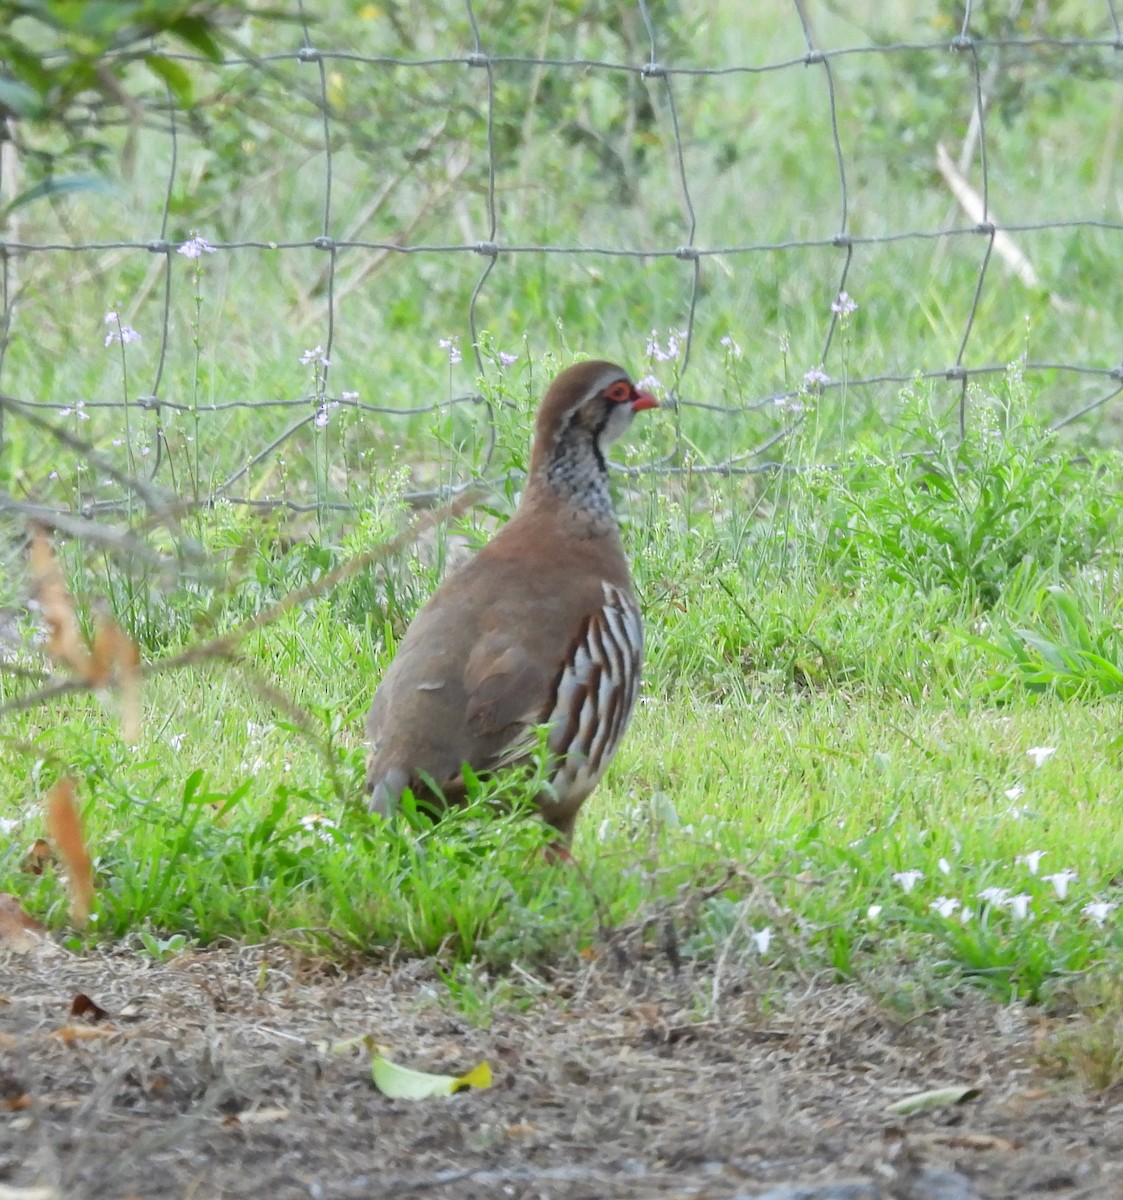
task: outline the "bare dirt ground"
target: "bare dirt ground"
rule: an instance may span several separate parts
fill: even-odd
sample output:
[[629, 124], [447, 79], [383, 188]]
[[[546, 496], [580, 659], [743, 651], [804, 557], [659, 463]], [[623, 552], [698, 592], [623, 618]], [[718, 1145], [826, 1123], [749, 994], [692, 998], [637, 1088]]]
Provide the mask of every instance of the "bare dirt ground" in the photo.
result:
[[[857, 989], [824, 987], [762, 1006], [752, 980], [723, 979], [717, 1018], [700, 1020], [699, 996], [712, 1000], [713, 974], [676, 974], [655, 958], [623, 965], [610, 953], [543, 980], [549, 987], [523, 1011], [501, 1008], [487, 1028], [476, 1027], [453, 1008], [432, 964], [417, 962], [342, 971], [309, 965], [283, 947], [231, 947], [190, 953], [161, 964], [121, 949], [79, 958], [51, 947], [43, 953], [0, 953], [0, 1200], [367, 1197], [676, 1198], [683, 1200], [979, 1200], [1006, 1197], [1118, 1200], [1123, 1194], [1123, 1096], [1092, 1094], [1044, 1074], [1037, 1051], [1043, 1017], [978, 999], [907, 1021], [889, 1014]], [[371, 1084], [368, 1054], [330, 1045], [365, 1032], [391, 1048], [393, 1059], [424, 1069], [460, 1073], [486, 1058], [495, 1073], [492, 1088], [419, 1103], [386, 1099]], [[979, 1096], [960, 1105], [900, 1117], [886, 1108], [911, 1092], [947, 1084], [972, 1084]], [[89, 996], [107, 1015], [70, 1015], [79, 993]]]

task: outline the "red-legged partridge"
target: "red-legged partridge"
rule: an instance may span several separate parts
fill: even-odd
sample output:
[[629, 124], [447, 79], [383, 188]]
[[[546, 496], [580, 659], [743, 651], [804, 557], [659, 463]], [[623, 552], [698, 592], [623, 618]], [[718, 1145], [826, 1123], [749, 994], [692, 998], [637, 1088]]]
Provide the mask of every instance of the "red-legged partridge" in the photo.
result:
[[372, 748], [367, 779], [370, 808], [389, 816], [406, 785], [427, 802], [442, 802], [425, 783], [436, 782], [446, 804], [464, 799], [463, 763], [477, 774], [526, 761], [535, 745], [535, 726], [549, 724], [550, 784], [536, 799], [543, 817], [568, 843], [579, 807], [596, 786], [621, 741], [638, 693], [643, 651], [642, 626], [610, 496], [603, 448], [626, 431], [635, 413], [658, 405], [648, 393], [638, 390], [620, 366], [593, 360], [564, 370], [549, 387], [539, 411], [527, 480], [518, 511], [474, 558], [446, 579], [413, 619], [374, 697], [366, 725]]

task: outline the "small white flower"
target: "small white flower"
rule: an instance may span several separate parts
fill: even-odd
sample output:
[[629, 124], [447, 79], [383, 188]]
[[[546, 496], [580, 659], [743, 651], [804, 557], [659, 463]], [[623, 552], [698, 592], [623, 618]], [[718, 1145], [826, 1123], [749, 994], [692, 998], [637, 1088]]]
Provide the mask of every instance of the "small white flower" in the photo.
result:
[[945, 875], [950, 875], [952, 870], [951, 865], [947, 859], [943, 857], [940, 857], [937, 864], [941, 873]]
[[871, 921], [876, 921], [882, 911], [882, 905], [876, 904], [869, 906], [867, 913], [867, 918]]
[[20, 822], [19, 818], [0, 818], [0, 834], [9, 835], [19, 828]]
[[636, 385], [637, 389], [642, 391], [661, 390], [663, 386], [659, 379], [652, 374], [648, 374], [637, 381]]
[[597, 834], [597, 838], [598, 842], [603, 843], [607, 841], [611, 828], [611, 822], [609, 818], [605, 818], [598, 827]]
[[1058, 898], [1062, 900], [1066, 899], [1070, 882], [1075, 881], [1078, 877], [1077, 872], [1067, 868], [1059, 872], [1043, 877], [1043, 881], [1051, 883]]
[[313, 422], [316, 428], [322, 429], [327, 426], [329, 419], [328, 411], [326, 405], [321, 405], [318, 409], [313, 419]]
[[1032, 895], [1025, 893], [1021, 893], [1009, 897], [1004, 903], [1004, 907], [1008, 907], [1011, 911], [1017, 920], [1024, 920], [1027, 915], [1029, 907], [1032, 902]]
[[721, 338], [719, 344], [725, 348], [733, 358], [738, 359], [742, 356], [742, 349], [732, 335], [728, 334]]
[[1019, 800], [1026, 793], [1026, 789], [1023, 785], [1017, 784], [1004, 792], [1005, 797], [1012, 802]]
[[330, 831], [339, 828], [331, 819], [316, 814], [303, 816], [298, 823], [307, 831], [314, 834], [319, 840], [329, 843], [333, 841]]
[[918, 881], [924, 878], [924, 873], [919, 870], [913, 869], [895, 873], [891, 876], [895, 882], [899, 884], [906, 894], [910, 893]]
[[1086, 904], [1081, 910], [1083, 914], [1089, 917], [1099, 927], [1103, 927], [1108, 916], [1117, 906], [1114, 902], [1094, 901]]
[[964, 906], [960, 913], [960, 921], [962, 926], [968, 924], [973, 917], [974, 913], [974, 909], [968, 906]]
[[1032, 760], [1035, 768], [1039, 768], [1050, 758], [1057, 752], [1055, 747], [1036, 746], [1031, 748], [1026, 751], [1026, 755]]
[[851, 298], [847, 292], [843, 291], [838, 294], [837, 300], [831, 303], [831, 311], [838, 315], [846, 316], [851, 314], [857, 310], [858, 306], [856, 302]]
[[751, 938], [758, 953], [763, 955], [768, 952], [771, 941], [773, 937], [773, 933], [770, 927], [751, 932]]
[[940, 916], [946, 919], [950, 918], [956, 910], [961, 907], [960, 901], [954, 898], [942, 896], [931, 902], [930, 908], [937, 912]]
[[1031, 851], [1019, 856], [1015, 860], [1017, 864], [1024, 864], [1031, 875], [1037, 875], [1041, 860], [1048, 851]]
[[319, 344], [314, 348], [303, 352], [300, 356], [299, 361], [301, 365], [308, 365], [313, 363], [317, 363], [324, 366], [330, 366], [330, 360], [325, 357], [323, 349]]
[[357, 391], [343, 391], [341, 394], [341, 399], [345, 401], [354, 401], [359, 399], [360, 393]]
[[174, 752], [178, 752], [187, 736], [186, 732], [180, 732], [169, 737], [168, 744]]
[[1010, 894], [1010, 889], [996, 886], [991, 886], [977, 893], [977, 898], [985, 902], [995, 906], [1000, 906], [1006, 903], [1006, 901]]

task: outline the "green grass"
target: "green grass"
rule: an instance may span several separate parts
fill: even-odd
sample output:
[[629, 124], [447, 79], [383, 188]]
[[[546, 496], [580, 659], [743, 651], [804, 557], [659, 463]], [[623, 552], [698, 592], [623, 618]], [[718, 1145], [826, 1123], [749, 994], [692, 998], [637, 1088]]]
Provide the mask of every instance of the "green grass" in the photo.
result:
[[[858, 377], [948, 367], [959, 351], [985, 245], [972, 237], [858, 245], [845, 286], [860, 306], [839, 325], [824, 368], [840, 386], [784, 406], [757, 401], [796, 388], [819, 361], [843, 257], [829, 246], [706, 259], [682, 398], [726, 405], [729, 413], [683, 406], [644, 416], [617, 460], [638, 469], [671, 453], [686, 475], [617, 474], [620, 511], [648, 626], [646, 690], [623, 750], [578, 825], [576, 872], [544, 861], [542, 827], [509, 809], [510, 782], [434, 829], [420, 815], [389, 827], [361, 811], [362, 714], [407, 622], [462, 544], [477, 544], [512, 510], [542, 383], [573, 356], [604, 353], [671, 386], [681, 365], [653, 360], [645, 343], [685, 324], [693, 267], [673, 259], [501, 255], [478, 298], [485, 372], [477, 378], [464, 314], [485, 262], [476, 255], [339, 253], [331, 376], [299, 357], [327, 337], [322, 252], [242, 249], [189, 261], [173, 254], [168, 310], [158, 261], [148, 251], [41, 253], [18, 260], [20, 300], [0, 378], [4, 393], [68, 406], [50, 419], [99, 451], [97, 463], [14, 413], [4, 419], [0, 486], [6, 494], [73, 507], [122, 494], [112, 472], [149, 474], [180, 496], [206, 495], [296, 420], [344, 391], [415, 413], [391, 417], [333, 408], [248, 469], [232, 493], [311, 505], [297, 514], [221, 504], [185, 514], [179, 528], [145, 524], [140, 499], [120, 515], [164, 561], [148, 563], [114, 544], [62, 539], [58, 549], [84, 619], [105, 599], [151, 661], [231, 629], [400, 529], [411, 493], [486, 473], [503, 481], [485, 505], [246, 637], [240, 657], [149, 679], [141, 744], [121, 743], [111, 697], [68, 696], [0, 719], [0, 885], [59, 932], [68, 929], [63, 876], [22, 870], [25, 848], [44, 832], [41, 799], [60, 774], [75, 775], [99, 887], [95, 925], [70, 939], [131, 937], [156, 958], [213, 938], [290, 938], [330, 956], [434, 954], [467, 1005], [487, 970], [552, 962], [594, 946], [608, 930], [672, 912], [681, 953], [702, 960], [731, 956], [777, 976], [860, 979], [889, 996], [911, 988], [939, 999], [968, 984], [1045, 1003], [1084, 975], [1121, 963], [1118, 684], [1123, 675], [1117, 595], [1122, 469], [1110, 412], [1052, 434], [1047, 423], [1104, 393], [1111, 381], [1022, 368], [1022, 359], [1106, 366], [1123, 300], [1114, 230], [1058, 229], [1018, 235], [1043, 284], [1029, 291], [991, 263], [964, 361], [1014, 366], [969, 388], [961, 438], [958, 381], [850, 388]], [[659, 84], [583, 75], [565, 99], [539, 78], [542, 122], [556, 111], [611, 132], [628, 112], [639, 122], [631, 143], [548, 137], [516, 103], [533, 80], [516, 64], [497, 67], [499, 239], [506, 244], [677, 246], [685, 219]], [[779, 243], [836, 234], [840, 199], [821, 71], [804, 69], [674, 81], [700, 245]], [[412, 240], [456, 244], [484, 234], [479, 72], [378, 75], [339, 61], [332, 230], [347, 231], [370, 199], [371, 128], [386, 139], [379, 168], [402, 187], [354, 236], [379, 241], [421, 216]], [[963, 223], [932, 167], [935, 142], [961, 133], [973, 93], [966, 58], [939, 50], [834, 59], [853, 233], [928, 231]], [[207, 141], [182, 129], [170, 237], [302, 241], [322, 231], [320, 120], [284, 92], [312, 78], [290, 63]], [[1005, 220], [1119, 219], [1117, 168], [1104, 156], [1120, 117], [1113, 81], [1092, 69], [1078, 78], [1031, 56], [1008, 65], [987, 128], [992, 203]], [[21, 210], [19, 235], [29, 241], [143, 239], [157, 232], [169, 162], [164, 135], [139, 129], [117, 202], [80, 198]], [[773, 62], [805, 53], [797, 21], [727, 2], [689, 29], [655, 6], [668, 55], [704, 64]], [[900, 14], [820, 15], [819, 38], [835, 46], [943, 38], [947, 21]], [[155, 413], [134, 403], [154, 386], [167, 317], [161, 396], [192, 408], [235, 400], [297, 400], [299, 407]], [[389, 29], [332, 14], [316, 41], [395, 53]], [[22, 606], [25, 584], [13, 521], [0, 554], [0, 610]], [[753, 463], [752, 450], [791, 424], [779, 472], [721, 476], [705, 468]], [[440, 153], [406, 164], [403, 145], [452, 111]], [[143, 340], [105, 349], [103, 314], [112, 302]], [[417, 35], [441, 53], [467, 36], [457, 15]], [[0, 704], [24, 696], [36, 680], [0, 669]], [[521, 27], [478, 5], [483, 30], [517, 41]], [[392, 77], [407, 98], [389, 127], [382, 89]], [[596, 52], [551, 27], [545, 50]], [[458, 335], [465, 361], [453, 366], [437, 339]], [[48, 670], [30, 643], [12, 667]], [[477, 389], [487, 404], [447, 407], [450, 397]], [[466, 153], [469, 165], [450, 191], [441, 180]], [[533, 137], [515, 154], [512, 113]], [[1064, 898], [1046, 877], [1075, 871]], [[1056, 749], [1038, 769], [1028, 750]], [[628, 54], [648, 51], [625, 29]]]
[[[143, 945], [160, 956], [171, 939], [286, 936], [330, 954], [431, 953], [449, 964], [542, 964], [591, 946], [608, 930], [726, 878], [726, 886], [693, 908], [679, 933], [686, 955], [758, 958], [769, 971], [827, 972], [825, 978], [920, 979], [937, 991], [969, 982], [1039, 1002], [1060, 985], [1120, 958], [1117, 865], [1123, 852], [1123, 821], [1113, 800], [1121, 761], [1117, 711], [1087, 663], [1088, 684], [1052, 686], [1005, 653], [1011, 634], [1063, 580], [1078, 591], [1088, 623], [1105, 622], [1091, 578], [1113, 578], [1120, 523], [1102, 490], [1119, 465], [1078, 463], [1020, 415], [1000, 439], [986, 425], [947, 459], [887, 460], [876, 474], [864, 456], [830, 476], [776, 481], [748, 521], [723, 482], [694, 482], [627, 527], [648, 623], [648, 682], [625, 747], [579, 824], [576, 872], [542, 858], [546, 830], [518, 810], [518, 781], [486, 786], [471, 808], [434, 827], [420, 814], [389, 826], [361, 810], [362, 714], [406, 620], [434, 580], [441, 554], [407, 555], [295, 608], [245, 640], [243, 660], [151, 679], [140, 746], [120, 743], [110, 706], [92, 697], [67, 698], [8, 720], [4, 788], [17, 830], [0, 861], [0, 884], [54, 926], [65, 924], [66, 892], [58, 871], [23, 875], [22, 851], [43, 830], [37, 800], [61, 772], [77, 776], [100, 889], [94, 937], [143, 933]], [[219, 631], [329, 569], [349, 553], [349, 544], [279, 546], [247, 525], [233, 555], [242, 576], [195, 598], [203, 629]], [[165, 627], [150, 655], [192, 640], [181, 606], [152, 596], [139, 631]], [[846, 507], [877, 512], [877, 539], [838, 540]], [[239, 540], [230, 514], [212, 528], [215, 553]], [[959, 537], [981, 510], [987, 541]], [[1080, 606], [1070, 596], [1063, 613], [1070, 631]], [[902, 435], [914, 441], [926, 428], [920, 415]], [[1064, 475], [1064, 506], [1047, 482]], [[279, 711], [261, 680], [287, 697]], [[949, 486], [931, 486], [938, 463]], [[27, 686], [3, 679], [5, 696]], [[1030, 750], [1051, 748], [1038, 767]], [[1064, 896], [1052, 876], [1069, 875]]]

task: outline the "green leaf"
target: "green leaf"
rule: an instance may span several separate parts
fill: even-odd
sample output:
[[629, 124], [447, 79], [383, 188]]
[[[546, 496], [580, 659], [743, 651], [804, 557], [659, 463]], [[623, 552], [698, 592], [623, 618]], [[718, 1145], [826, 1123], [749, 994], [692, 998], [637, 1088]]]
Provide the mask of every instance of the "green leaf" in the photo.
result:
[[445, 1096], [473, 1088], [481, 1089], [489, 1087], [492, 1081], [491, 1070], [486, 1061], [459, 1077], [426, 1073], [398, 1065], [380, 1056], [372, 1058], [372, 1078], [379, 1091], [391, 1098], [399, 1099], [420, 1100], [436, 1096]]
[[49, 197], [78, 192], [95, 192], [110, 193], [116, 190], [110, 182], [98, 176], [66, 176], [45, 180], [21, 193], [0, 211], [0, 215], [6, 216], [15, 210], [35, 201]]
[[980, 1095], [980, 1088], [966, 1086], [951, 1086], [914, 1093], [888, 1106], [886, 1112], [896, 1115], [907, 1115], [936, 1108], [957, 1105], [973, 1099]]
[[0, 106], [9, 113], [19, 117], [31, 117], [38, 113], [42, 103], [35, 89], [24, 83], [8, 78], [0, 78]]
[[179, 105], [186, 108], [193, 104], [193, 86], [189, 74], [181, 64], [159, 54], [149, 54], [143, 59], [151, 71], [166, 83]]
[[192, 46], [213, 62], [221, 64], [223, 52], [212, 36], [211, 28], [208, 22], [198, 17], [185, 17], [168, 25], [167, 31]]

